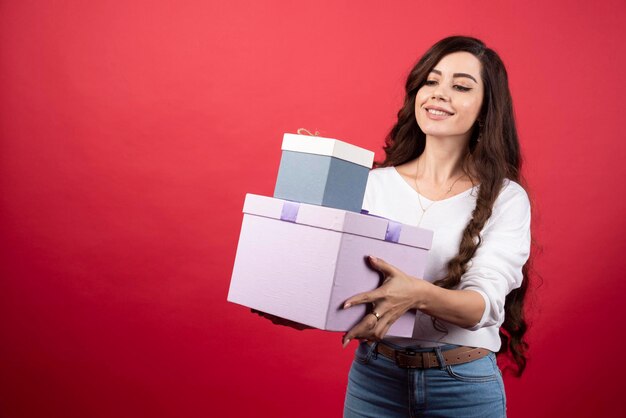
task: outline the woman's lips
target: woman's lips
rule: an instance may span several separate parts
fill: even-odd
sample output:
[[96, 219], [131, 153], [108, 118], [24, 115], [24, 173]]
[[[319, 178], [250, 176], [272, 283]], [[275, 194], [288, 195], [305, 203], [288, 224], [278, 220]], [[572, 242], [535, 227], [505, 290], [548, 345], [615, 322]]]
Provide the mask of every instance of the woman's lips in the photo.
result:
[[452, 116], [454, 116], [446, 112], [436, 110], [432, 110], [437, 113], [432, 113], [432, 112], [425, 108], [425, 112], [428, 118], [432, 119], [433, 120], [443, 120], [448, 118]]

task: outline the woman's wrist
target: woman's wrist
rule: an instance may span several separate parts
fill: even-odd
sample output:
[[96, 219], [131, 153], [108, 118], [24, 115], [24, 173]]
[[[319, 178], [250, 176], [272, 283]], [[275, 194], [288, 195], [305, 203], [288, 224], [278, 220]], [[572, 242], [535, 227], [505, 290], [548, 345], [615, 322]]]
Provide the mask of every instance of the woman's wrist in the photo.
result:
[[431, 283], [425, 280], [421, 279], [415, 279], [415, 301], [414, 308], [418, 310], [423, 311], [427, 310], [429, 305], [433, 298], [433, 293], [439, 288]]

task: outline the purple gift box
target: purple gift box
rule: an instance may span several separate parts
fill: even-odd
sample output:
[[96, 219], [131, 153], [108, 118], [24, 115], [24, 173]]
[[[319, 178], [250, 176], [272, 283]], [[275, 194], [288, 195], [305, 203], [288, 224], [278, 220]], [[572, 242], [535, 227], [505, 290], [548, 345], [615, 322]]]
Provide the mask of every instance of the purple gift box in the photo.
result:
[[[423, 277], [428, 251], [432, 242], [432, 231], [397, 223], [383, 218], [315, 205], [297, 203], [258, 195], [247, 194], [243, 210], [244, 216], [228, 297], [229, 301], [323, 330], [347, 331], [366, 314], [366, 306], [360, 304], [343, 311], [342, 306], [346, 299], [356, 294], [374, 289], [380, 285], [380, 275], [367, 266], [366, 257], [372, 255], [381, 258], [414, 277]], [[392, 336], [412, 337], [414, 332], [415, 313], [409, 311], [391, 326], [387, 335]]]

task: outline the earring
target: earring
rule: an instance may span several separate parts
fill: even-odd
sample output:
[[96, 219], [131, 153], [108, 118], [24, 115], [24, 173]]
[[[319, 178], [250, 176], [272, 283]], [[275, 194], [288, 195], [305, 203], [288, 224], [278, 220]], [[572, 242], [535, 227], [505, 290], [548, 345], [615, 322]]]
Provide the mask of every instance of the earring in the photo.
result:
[[479, 134], [477, 140], [477, 142], [480, 142], [482, 138], [483, 129], [484, 125], [482, 121], [480, 120], [478, 120], [479, 130]]

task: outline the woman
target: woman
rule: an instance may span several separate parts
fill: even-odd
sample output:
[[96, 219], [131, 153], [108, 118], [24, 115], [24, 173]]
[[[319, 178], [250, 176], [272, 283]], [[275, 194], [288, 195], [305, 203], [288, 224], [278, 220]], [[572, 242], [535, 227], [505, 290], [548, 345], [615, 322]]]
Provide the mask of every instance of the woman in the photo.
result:
[[[495, 361], [495, 352], [510, 352], [521, 374], [525, 366], [525, 354], [523, 304], [527, 281], [527, 262], [530, 252], [530, 202], [520, 183], [521, 160], [506, 70], [498, 55], [475, 38], [453, 36], [440, 41], [430, 48], [411, 71], [406, 84], [406, 98], [387, 140], [385, 162], [370, 173], [364, 203], [370, 213], [435, 231], [424, 278], [412, 278], [382, 260], [370, 257], [370, 265], [386, 278], [380, 288], [347, 299], [344, 309], [363, 303], [372, 304], [372, 311], [343, 337], [344, 348], [352, 339], [361, 339], [350, 371], [344, 413], [348, 417], [374, 417], [403, 416], [500, 417], [506, 415], [506, 403], [501, 374]], [[416, 339], [385, 337], [390, 325], [409, 309], [417, 309]]]

